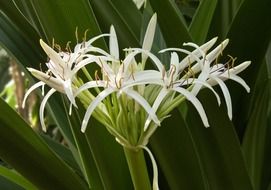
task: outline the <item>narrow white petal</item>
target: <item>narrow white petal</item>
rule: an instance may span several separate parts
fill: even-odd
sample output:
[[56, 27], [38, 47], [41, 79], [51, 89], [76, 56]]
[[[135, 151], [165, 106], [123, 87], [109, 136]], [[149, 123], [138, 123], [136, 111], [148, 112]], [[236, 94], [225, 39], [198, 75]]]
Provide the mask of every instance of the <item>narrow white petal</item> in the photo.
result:
[[198, 83], [209, 89], [213, 92], [216, 97], [218, 104], [219, 106], [221, 103], [221, 101], [219, 96], [216, 92], [211, 85], [204, 81], [201, 81], [197, 79], [195, 79], [193, 80], [192, 78], [193, 83]]
[[48, 56], [52, 61], [53, 62], [57, 65], [62, 65], [60, 66], [64, 67], [65, 63], [61, 58], [60, 55], [49, 46], [41, 39], [40, 40], [40, 44], [43, 49]]
[[110, 53], [115, 59], [119, 59], [119, 50], [117, 36], [114, 28], [113, 25], [111, 25], [110, 30], [110, 34], [109, 45]]
[[81, 131], [84, 132], [85, 132], [88, 122], [92, 114], [92, 113], [99, 104], [109, 95], [115, 91], [113, 88], [108, 88], [106, 89], [100, 93], [98, 95], [91, 103], [88, 107], [83, 120], [81, 127]]
[[[206, 81], [209, 75], [210, 68], [210, 64], [208, 60], [205, 60], [205, 63], [201, 73], [199, 74], [198, 79], [200, 81]], [[200, 90], [202, 86], [202, 84], [195, 84], [195, 85], [192, 90], [192, 93], [195, 95], [197, 95]]]
[[160, 53], [162, 53], [168, 51], [174, 51], [184, 53], [188, 55], [178, 64], [177, 71], [178, 73], [182, 71], [182, 70], [190, 65], [192, 65], [194, 61], [197, 61], [196, 65], [197, 63], [200, 67], [204, 67], [201, 65], [203, 65], [203, 61], [199, 59], [201, 58], [200, 57], [194, 53], [189, 51], [185, 49], [179, 48], [167, 48], [169, 49], [165, 49], [159, 52]]
[[[176, 52], [172, 52], [171, 54], [170, 65], [174, 65], [177, 69], [178, 68], [179, 62], [179, 58], [177, 53]], [[176, 74], [178, 72], [177, 70]]]
[[246, 61], [230, 69], [229, 72], [232, 73], [237, 74], [241, 72], [247, 68], [251, 63], [251, 61]]
[[90, 39], [89, 41], [85, 42], [85, 46], [87, 47], [91, 45], [93, 42], [102, 37], [110, 36], [110, 34], [103, 34], [99, 35]]
[[151, 117], [154, 122], [158, 125], [160, 126], [160, 122], [155, 113], [152, 109], [148, 102], [138, 93], [135, 91], [131, 89], [124, 89], [123, 91], [129, 96], [132, 98], [142, 106]]
[[[134, 52], [130, 53], [127, 57], [131, 54], [131, 55], [133, 58], [136, 54], [141, 53], [145, 54], [151, 59], [152, 59], [153, 62], [156, 66], [160, 72], [163, 72], [164, 68], [164, 66], [161, 62], [155, 55], [148, 51], [138, 48], [130, 48], [129, 50], [134, 50]], [[126, 49], [127, 52], [128, 49]]]
[[[167, 94], [168, 94], [168, 90], [164, 88], [162, 88], [157, 97], [155, 100], [155, 101], [152, 107], [154, 113], [156, 113], [156, 112], [158, 109], [161, 103], [164, 99]], [[145, 132], [148, 128], [150, 123], [151, 123], [151, 119], [150, 115], [149, 115], [144, 125], [144, 130]]]
[[196, 96], [187, 90], [183, 88], [179, 87], [176, 87], [172, 89], [180, 93], [186, 97], [187, 99], [188, 100], [194, 105], [198, 112], [200, 116], [205, 127], [209, 127], [209, 125], [207, 117], [204, 109], [203, 108], [202, 104], [200, 102], [196, 97]]
[[212, 76], [212, 79], [216, 80], [222, 91], [224, 96], [227, 108], [229, 120], [230, 119], [231, 121], [232, 117], [232, 106], [231, 97], [228, 89], [224, 82], [223, 82], [220, 78]]
[[63, 84], [62, 86], [63, 80], [61, 79], [59, 79], [44, 73], [35, 69], [31, 68], [27, 68], [29, 72], [38, 79], [42, 81], [52, 88], [53, 88], [60, 92], [64, 93], [64, 91]]
[[77, 94], [79, 94], [83, 91], [91, 88], [100, 87], [105, 87], [106, 85], [106, 81], [90, 81], [84, 84], [85, 85], [80, 86], [80, 88], [75, 91], [74, 96], [75, 97], [79, 95]]
[[72, 75], [75, 75], [80, 69], [89, 64], [94, 62], [97, 63], [98, 63], [99, 60], [98, 60], [96, 56], [91, 56], [87, 58], [82, 60], [83, 61], [78, 62], [72, 71]]
[[213, 50], [209, 53], [207, 54], [206, 59], [210, 61], [211, 62], [212, 62], [220, 55], [227, 45], [229, 41], [227, 38], [226, 40], [225, 40]]
[[230, 79], [240, 84], [245, 88], [248, 93], [250, 92], [250, 88], [242, 78], [236, 75], [231, 74], [229, 79]]
[[42, 101], [40, 106], [39, 113], [41, 123], [42, 129], [45, 133], [46, 131], [46, 126], [44, 120], [44, 111], [46, 103], [51, 95], [55, 92], [57, 91], [55, 89], [51, 89], [45, 96]]
[[70, 79], [65, 81], [64, 81], [63, 85], [64, 85], [65, 94], [66, 94], [70, 102], [76, 107], [77, 107], [75, 100], [75, 98], [73, 94], [72, 85], [72, 83]]
[[41, 81], [36, 83], [28, 89], [24, 96], [23, 103], [22, 104], [22, 108], [26, 107], [25, 106], [26, 100], [28, 96], [29, 96], [31, 92], [35, 90], [37, 88], [45, 84], [45, 83]]
[[[142, 49], [149, 51], [150, 51], [152, 46], [154, 37], [155, 35], [155, 30], [156, 28], [157, 16], [155, 12], [154, 14], [150, 20], [146, 30], [143, 42]], [[142, 64], [144, 65], [148, 56], [146, 54], [142, 54]]]
[[153, 169], [153, 190], [159, 190], [158, 179], [158, 168], [156, 162], [152, 153], [149, 149], [149, 148], [145, 146], [141, 146], [141, 148], [145, 149], [149, 155], [152, 163]]
[[95, 47], [91, 46], [92, 47], [89, 47], [85, 49], [85, 53], [90, 52], [94, 52], [99, 53], [105, 56], [112, 57], [110, 54], [100, 48]]

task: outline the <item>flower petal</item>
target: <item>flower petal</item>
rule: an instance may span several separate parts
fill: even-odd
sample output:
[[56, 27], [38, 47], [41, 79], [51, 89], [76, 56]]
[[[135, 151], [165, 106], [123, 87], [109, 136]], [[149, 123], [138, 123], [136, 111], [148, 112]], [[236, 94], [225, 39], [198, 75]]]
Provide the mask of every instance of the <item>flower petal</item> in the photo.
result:
[[246, 61], [230, 69], [229, 72], [232, 73], [237, 74], [241, 72], [247, 68], [251, 63], [251, 61]]
[[84, 132], [85, 132], [87, 125], [91, 115], [92, 115], [92, 113], [99, 104], [100, 103], [109, 95], [114, 92], [116, 91], [112, 88], [108, 88], [104, 90], [100, 93], [98, 95], [91, 103], [88, 107], [83, 120], [81, 127], [81, 131]]
[[119, 59], [119, 50], [117, 36], [114, 28], [112, 24], [110, 28], [110, 32], [109, 45], [110, 53], [115, 59]]
[[155, 123], [160, 126], [160, 122], [155, 113], [152, 109], [148, 102], [138, 93], [135, 91], [131, 89], [124, 89], [123, 91], [129, 96], [132, 98], [141, 105], [150, 116]]
[[104, 87], [106, 86], [106, 82], [101, 80], [97, 80], [99, 81], [90, 81], [81, 86], [75, 91], [74, 96], [75, 97], [79, 96], [77, 95], [79, 94], [83, 91], [91, 88], [100, 87]]
[[65, 62], [61, 59], [60, 55], [49, 46], [41, 39], [40, 40], [40, 44], [43, 49], [48, 56], [52, 61], [53, 63], [54, 61], [55, 66], [59, 67], [58, 68], [58, 70], [61, 66], [63, 68], [65, 64]]
[[35, 69], [31, 68], [27, 68], [29, 72], [38, 79], [42, 81], [48, 85], [52, 88], [56, 89], [58, 91], [64, 93], [63, 80], [61, 80], [59, 79], [44, 73]]
[[210, 60], [209, 61], [209, 62], [213, 62], [223, 51], [228, 44], [229, 40], [227, 39], [225, 40], [213, 50], [211, 52], [207, 54], [206, 59]]
[[28, 89], [24, 96], [23, 103], [22, 104], [22, 108], [26, 107], [25, 106], [26, 100], [28, 96], [29, 96], [31, 92], [35, 90], [37, 88], [45, 84], [45, 83], [41, 81], [36, 83]]
[[145, 54], [150, 58], [151, 58], [153, 62], [161, 73], [162, 72], [164, 71], [164, 66], [161, 62], [155, 55], [148, 51], [138, 48], [127, 48], [129, 49], [125, 49], [123, 50], [128, 51], [132, 50], [133, 52], [128, 55], [123, 62], [127, 62], [126, 64], [130, 63], [133, 58], [139, 53], [141, 53]]
[[172, 89], [180, 93], [185, 96], [187, 100], [188, 100], [194, 105], [198, 112], [202, 120], [205, 127], [209, 127], [209, 125], [207, 117], [204, 109], [203, 108], [202, 104], [200, 102], [196, 97], [194, 94], [183, 88], [179, 87], [175, 87]]
[[230, 119], [231, 121], [232, 117], [232, 106], [231, 97], [228, 89], [224, 82], [219, 78], [215, 76], [213, 76], [209, 77], [215, 80], [216, 80], [222, 91], [224, 96], [227, 108], [229, 120]]
[[[153, 41], [155, 34], [156, 25], [157, 21], [157, 16], [155, 12], [150, 20], [146, 30], [143, 42], [142, 49], [149, 51], [150, 51], [153, 43]], [[145, 65], [146, 60], [148, 56], [146, 54], [142, 54], [142, 59], [141, 61], [144, 66]], [[143, 65], [143, 69], [144, 67]]]
[[76, 107], [77, 107], [75, 100], [75, 98], [73, 94], [72, 85], [72, 83], [70, 79], [69, 79], [65, 81], [64, 81], [63, 85], [64, 87], [65, 93], [72, 104]]
[[150, 157], [152, 163], [153, 169], [153, 190], [159, 190], [158, 179], [158, 168], [156, 162], [152, 153], [147, 146], [139, 146], [142, 148], [146, 150]]
[[42, 128], [43, 131], [46, 132], [46, 126], [44, 120], [44, 111], [46, 103], [51, 95], [55, 92], [57, 91], [54, 89], [50, 89], [52, 90], [48, 90], [50, 91], [46, 94], [41, 103], [39, 111], [40, 120]]
[[[152, 109], [155, 114], [158, 109], [161, 103], [164, 99], [167, 94], [168, 94], [168, 90], [164, 88], [162, 88], [154, 102], [152, 108]], [[151, 119], [150, 115], [149, 115], [144, 125], [144, 130], [145, 132], [148, 128], [150, 123], [151, 123]]]

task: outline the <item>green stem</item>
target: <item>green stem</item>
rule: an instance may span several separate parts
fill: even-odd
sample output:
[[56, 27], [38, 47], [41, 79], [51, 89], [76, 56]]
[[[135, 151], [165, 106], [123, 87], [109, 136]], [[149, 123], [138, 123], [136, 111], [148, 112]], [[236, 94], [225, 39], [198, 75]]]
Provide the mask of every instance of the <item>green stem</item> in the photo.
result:
[[142, 149], [132, 150], [134, 149], [125, 148], [124, 146], [124, 150], [126, 158], [130, 172], [134, 187], [135, 190], [152, 190], [149, 178], [145, 160], [144, 156], [143, 151]]

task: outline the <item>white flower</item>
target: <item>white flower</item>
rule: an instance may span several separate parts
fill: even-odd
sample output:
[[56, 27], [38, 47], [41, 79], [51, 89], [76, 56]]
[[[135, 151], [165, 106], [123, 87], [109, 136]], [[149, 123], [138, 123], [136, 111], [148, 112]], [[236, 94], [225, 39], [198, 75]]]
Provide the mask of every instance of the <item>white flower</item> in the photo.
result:
[[[108, 62], [109, 59], [98, 59], [101, 61], [97, 64], [100, 66], [103, 76], [103, 80], [90, 81], [81, 86], [76, 92], [76, 96], [83, 91], [87, 89], [98, 87], [102, 87], [105, 89], [98, 94], [96, 98], [92, 101], [88, 107], [86, 112], [82, 123], [81, 130], [84, 132], [87, 126], [88, 121], [92, 113], [95, 109], [106, 97], [115, 92], [117, 92], [119, 96], [121, 93], [125, 93], [129, 97], [133, 99], [146, 110], [152, 120], [158, 125], [161, 125], [156, 115], [152, 110], [148, 102], [136, 91], [132, 87], [136, 85], [144, 84], [144, 77], [148, 76], [150, 72], [146, 71], [137, 71], [137, 64], [134, 59], [134, 56], [139, 52], [133, 52], [127, 55], [125, 59], [121, 62], [119, 59], [118, 43], [116, 34], [113, 26], [111, 26], [110, 33], [110, 38], [109, 45], [110, 53], [112, 60]], [[129, 84], [129, 88], [125, 87]]]
[[[210, 57], [213, 53], [213, 51], [206, 56], [204, 52], [211, 48], [216, 40], [216, 37], [200, 47], [196, 46], [191, 43], [183, 44], [193, 46], [196, 48], [193, 52], [186, 51], [188, 50], [178, 48], [173, 50], [182, 52], [188, 55], [180, 63], [177, 53], [173, 52], [171, 55], [170, 65], [170, 69], [166, 72], [164, 66], [156, 56], [149, 52], [145, 50], [136, 49], [136, 48], [130, 49], [138, 52], [142, 52], [149, 56], [150, 59], [154, 62], [157, 67], [159, 71], [155, 71], [149, 72], [148, 76], [143, 79], [146, 84], [154, 84], [159, 85], [163, 87], [157, 96], [153, 104], [152, 109], [156, 112], [166, 96], [172, 91], [174, 91], [181, 94], [193, 104], [197, 110], [205, 126], [208, 127], [209, 125], [208, 120], [202, 105], [196, 97], [196, 93], [194, 93], [185, 87], [188, 85], [197, 85], [206, 87], [213, 91], [217, 98], [218, 103], [220, 103], [220, 99], [218, 95], [211, 86], [205, 81], [207, 79], [210, 69], [210, 65], [206, 59]], [[197, 78], [191, 77], [187, 74], [181, 79], [180, 74], [186, 67], [192, 67], [188, 72], [192, 72], [196, 74], [200, 71], [202, 71]], [[145, 132], [147, 130], [151, 120], [148, 118], [145, 124], [144, 128]], [[201, 67], [203, 69], [198, 71], [195, 69], [190, 65], [195, 62], [194, 67], [195, 68]], [[164, 52], [173, 49], [166, 49], [160, 52]], [[203, 74], [201, 73], [206, 72]]]
[[[156, 65], [159, 71], [155, 71], [149, 72], [149, 75], [144, 78], [145, 84], [155, 84], [163, 87], [157, 96], [153, 104], [152, 109], [156, 112], [167, 95], [171, 90], [181, 94], [193, 104], [197, 110], [205, 126], [208, 127], [209, 125], [207, 117], [202, 105], [196, 97], [200, 89], [204, 87], [210, 89], [215, 95], [219, 105], [220, 103], [220, 99], [218, 95], [211, 86], [218, 84], [222, 89], [227, 106], [229, 118], [231, 119], [232, 115], [231, 100], [229, 92], [226, 86], [223, 82], [223, 80], [230, 79], [234, 80], [244, 86], [249, 92], [249, 88], [243, 80], [238, 76], [236, 74], [244, 70], [251, 62], [245, 62], [235, 68], [227, 69], [228, 64], [214, 64], [214, 63], [227, 45], [228, 44], [228, 40], [223, 41], [222, 43], [209, 53], [205, 54], [214, 44], [218, 38], [214, 38], [200, 47], [193, 43], [184, 43], [185, 46], [191, 46], [196, 49], [192, 52], [178, 48], [170, 48], [162, 50], [160, 53], [171, 50], [181, 52], [188, 55], [180, 62], [176, 52], [171, 53], [170, 69], [166, 72], [163, 65], [157, 57], [151, 53], [147, 51], [134, 48], [129, 50], [145, 53]], [[149, 117], [145, 123], [144, 130], [146, 131], [148, 128], [151, 121]], [[141, 83], [144, 81], [136, 81]]]
[[58, 53], [41, 40], [40, 39], [40, 43], [43, 49], [46, 53], [50, 59], [46, 64], [49, 70], [45, 73], [32, 68], [26, 68], [31, 72], [33, 76], [34, 76], [41, 81], [29, 88], [24, 97], [23, 104], [22, 106], [24, 107], [27, 98], [31, 92], [37, 88], [46, 84], [52, 88], [46, 95], [43, 100], [40, 107], [40, 114], [41, 124], [44, 131], [47, 131], [44, 123], [44, 117], [43, 119], [45, 105], [48, 99], [53, 93], [57, 91], [66, 94], [71, 103], [76, 107], [75, 97], [74, 99], [73, 91], [75, 90], [72, 84], [77, 72], [83, 67], [90, 63], [99, 61], [97, 57], [88, 55], [85, 59], [84, 56], [84, 52], [89, 51], [90, 47], [86, 48], [81, 45], [76, 46], [74, 52], [60, 52]]
[[[88, 121], [93, 112], [100, 103], [108, 96], [113, 93], [117, 93], [119, 97], [119, 94], [125, 93], [129, 97], [133, 99], [146, 110], [152, 120], [158, 125], [161, 125], [156, 115], [152, 110], [149, 104], [143, 97], [140, 92], [135, 91], [132, 87], [136, 85], [145, 84], [145, 78], [153, 71], [143, 71], [145, 62], [147, 58], [145, 54], [142, 53], [142, 60], [141, 64], [137, 64], [134, 58], [134, 56], [139, 53], [137, 52], [128, 53], [123, 61], [119, 61], [119, 50], [117, 36], [115, 30], [112, 25], [110, 29], [110, 33], [109, 46], [110, 54], [106, 56], [106, 59], [98, 59], [101, 61], [97, 64], [100, 66], [103, 77], [103, 80], [90, 81], [81, 86], [76, 92], [75, 97], [83, 91], [87, 89], [98, 87], [102, 87], [105, 89], [98, 94], [96, 98], [92, 101], [88, 107], [83, 120], [81, 128], [81, 131], [85, 132], [87, 125]], [[148, 25], [143, 42], [143, 49], [150, 51], [154, 36], [157, 16], [154, 14], [151, 19]]]

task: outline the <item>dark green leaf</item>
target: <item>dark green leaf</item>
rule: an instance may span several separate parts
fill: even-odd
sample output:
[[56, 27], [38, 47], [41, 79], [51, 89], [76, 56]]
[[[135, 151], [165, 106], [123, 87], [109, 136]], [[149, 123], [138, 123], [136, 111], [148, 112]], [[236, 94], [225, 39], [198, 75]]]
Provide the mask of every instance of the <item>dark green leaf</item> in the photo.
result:
[[200, 4], [194, 16], [191, 24], [189, 28], [189, 33], [190, 33], [192, 37], [194, 42], [201, 44], [205, 42], [208, 32], [210, 29], [211, 22], [213, 18], [214, 12], [216, 8], [217, 2], [217, 0], [203, 0], [205, 1], [200, 1]]
[[59, 158], [56, 154], [52, 152], [41, 138], [18, 116], [16, 112], [11, 109], [1, 98], [0, 101], [0, 157], [4, 160], [40, 189], [79, 189], [87, 189], [85, 182], [80, 179], [78, 175]]
[[[25, 189], [32, 190], [36, 190], [38, 189], [34, 186], [22, 176], [15, 172], [14, 170], [6, 168], [7, 167], [1, 166], [0, 167], [0, 174], [1, 176], [6, 178], [7, 179], [20, 186]], [[1, 185], [0, 183], [0, 187], [4, 188]]]

